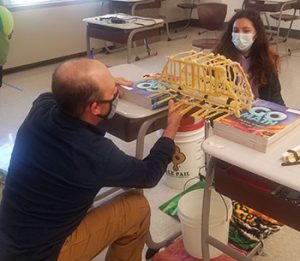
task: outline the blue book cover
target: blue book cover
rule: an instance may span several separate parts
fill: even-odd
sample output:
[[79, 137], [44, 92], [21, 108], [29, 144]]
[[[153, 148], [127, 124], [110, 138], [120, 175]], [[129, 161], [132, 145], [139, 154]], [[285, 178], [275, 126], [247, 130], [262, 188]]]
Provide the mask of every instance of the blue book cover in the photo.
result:
[[168, 92], [160, 92], [166, 90], [158, 79], [143, 79], [145, 80], [135, 81], [132, 87], [124, 87], [123, 85], [123, 89], [125, 92], [122, 98], [136, 104], [149, 109], [157, 109], [167, 105], [168, 104], [168, 100], [161, 103], [157, 103], [160, 101], [170, 96]]

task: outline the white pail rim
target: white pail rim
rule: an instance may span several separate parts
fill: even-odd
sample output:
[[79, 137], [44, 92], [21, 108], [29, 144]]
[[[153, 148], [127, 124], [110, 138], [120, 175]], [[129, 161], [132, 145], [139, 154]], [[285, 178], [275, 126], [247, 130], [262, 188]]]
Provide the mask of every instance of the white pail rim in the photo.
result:
[[[202, 221], [202, 213], [203, 193], [204, 189], [198, 189], [187, 193], [179, 200], [178, 207], [178, 214], [179, 218], [182, 222], [186, 222], [192, 224], [197, 224], [201, 225]], [[224, 197], [226, 207], [223, 200], [219, 194], [212, 190], [212, 195], [210, 212], [209, 221], [210, 225], [220, 224], [229, 219], [231, 215], [232, 211], [232, 206], [230, 198]]]

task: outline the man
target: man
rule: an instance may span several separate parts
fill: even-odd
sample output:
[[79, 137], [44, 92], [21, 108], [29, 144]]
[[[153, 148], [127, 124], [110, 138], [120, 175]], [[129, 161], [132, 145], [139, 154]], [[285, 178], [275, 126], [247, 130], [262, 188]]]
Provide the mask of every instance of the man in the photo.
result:
[[52, 260], [66, 261], [83, 260], [90, 260], [109, 245], [106, 257], [108, 261], [120, 260], [141, 261], [141, 254], [149, 228], [150, 210], [146, 198], [136, 190], [132, 190], [105, 204], [88, 211], [97, 192], [103, 187], [129, 187], [142, 188], [155, 186], [163, 175], [175, 149], [174, 138], [181, 118], [179, 109], [174, 110], [174, 103], [170, 101], [167, 127], [148, 155], [143, 161], [122, 153], [109, 139], [104, 137], [104, 133], [98, 125], [102, 118], [110, 118], [114, 114], [118, 96], [116, 81], [105, 66], [96, 60], [78, 59], [63, 63], [54, 72], [52, 82], [52, 93], [44, 93], [35, 100], [31, 110], [18, 131], [7, 177], [0, 210], [0, 261], [15, 260], [19, 261]]

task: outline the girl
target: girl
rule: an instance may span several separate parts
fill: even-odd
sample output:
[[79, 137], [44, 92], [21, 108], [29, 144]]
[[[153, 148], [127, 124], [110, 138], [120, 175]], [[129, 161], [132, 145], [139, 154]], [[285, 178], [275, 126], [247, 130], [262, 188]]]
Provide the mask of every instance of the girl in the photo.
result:
[[278, 78], [279, 58], [278, 54], [271, 50], [265, 31], [264, 26], [259, 14], [254, 10], [250, 9], [246, 9], [238, 12], [232, 17], [228, 24], [227, 28], [222, 37], [219, 43], [215, 48], [214, 53], [223, 55], [227, 58], [240, 63], [248, 77], [255, 98], [259, 98], [283, 105], [284, 103], [281, 93], [281, 86]]

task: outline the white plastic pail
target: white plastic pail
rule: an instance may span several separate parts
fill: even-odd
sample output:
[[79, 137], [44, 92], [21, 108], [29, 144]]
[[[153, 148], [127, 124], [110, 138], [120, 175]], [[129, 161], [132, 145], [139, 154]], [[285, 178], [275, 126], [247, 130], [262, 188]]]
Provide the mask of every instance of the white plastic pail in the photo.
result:
[[[203, 195], [203, 189], [198, 189], [187, 193], [179, 200], [178, 207], [178, 215], [181, 222], [181, 227], [183, 235], [183, 241], [185, 249], [191, 256], [198, 258], [202, 258], [201, 230]], [[228, 245], [229, 222], [232, 212], [232, 204], [230, 199], [220, 195], [212, 189], [211, 206], [210, 205], [209, 227], [209, 235]], [[210, 254], [210, 258], [215, 258], [222, 254], [222, 252], [212, 246], [209, 246]]]
[[201, 144], [204, 138], [204, 119], [196, 123], [187, 125], [180, 126], [174, 140], [176, 145], [176, 150], [173, 156], [172, 161], [168, 166], [166, 171], [166, 175], [164, 175], [163, 180], [166, 185], [172, 188], [183, 190], [186, 182], [191, 179], [199, 175], [199, 171], [202, 166], [204, 166], [204, 154], [202, 149]]

